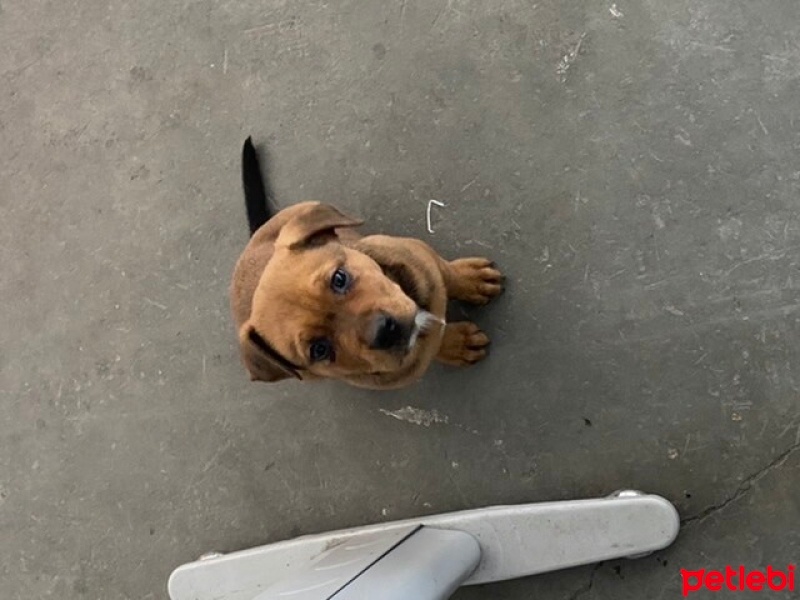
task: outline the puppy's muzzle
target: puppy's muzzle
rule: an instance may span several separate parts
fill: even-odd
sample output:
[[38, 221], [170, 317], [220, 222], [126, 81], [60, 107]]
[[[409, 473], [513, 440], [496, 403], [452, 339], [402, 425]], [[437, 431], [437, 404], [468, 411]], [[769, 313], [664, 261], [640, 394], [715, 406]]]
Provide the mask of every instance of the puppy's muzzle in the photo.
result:
[[389, 315], [381, 314], [375, 318], [373, 325], [373, 333], [371, 345], [372, 349], [385, 350], [395, 350], [408, 348], [413, 329], [413, 322], [409, 323], [403, 323], [394, 317]]

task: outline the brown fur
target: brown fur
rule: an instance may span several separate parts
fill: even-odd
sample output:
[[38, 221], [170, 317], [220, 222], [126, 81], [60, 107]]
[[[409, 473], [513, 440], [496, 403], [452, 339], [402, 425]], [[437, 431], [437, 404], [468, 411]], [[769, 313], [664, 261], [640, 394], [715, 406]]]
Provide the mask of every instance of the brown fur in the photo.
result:
[[[468, 322], [438, 325], [421, 337], [407, 354], [374, 349], [369, 343], [370, 327], [375, 315], [384, 312], [412, 322], [419, 307], [444, 320], [448, 298], [483, 305], [502, 292], [502, 275], [484, 258], [468, 258], [447, 262], [436, 254], [428, 245], [418, 240], [380, 235], [361, 237], [352, 229], [362, 222], [346, 216], [331, 206], [310, 201], [282, 210], [256, 231], [237, 262], [231, 286], [231, 303], [244, 363], [253, 380], [274, 381], [295, 377], [303, 380], [325, 378], [341, 380], [360, 387], [386, 389], [402, 387], [420, 378], [434, 358], [451, 365], [470, 365], [485, 357], [489, 339], [476, 325]], [[308, 350], [311, 340], [323, 336], [333, 341], [336, 360], [311, 363]], [[343, 265], [355, 281], [347, 294], [337, 295], [328, 287], [332, 272]]]

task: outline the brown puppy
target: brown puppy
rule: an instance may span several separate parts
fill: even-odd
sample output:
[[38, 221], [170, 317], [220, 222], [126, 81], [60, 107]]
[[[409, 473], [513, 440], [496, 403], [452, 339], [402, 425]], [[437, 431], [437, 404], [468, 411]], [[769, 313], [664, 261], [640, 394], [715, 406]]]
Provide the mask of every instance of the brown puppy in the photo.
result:
[[484, 305], [502, 292], [502, 274], [485, 258], [465, 258], [447, 262], [420, 240], [379, 235], [360, 237], [353, 228], [363, 223], [344, 215], [329, 205], [309, 201], [271, 214], [271, 200], [265, 186], [250, 137], [244, 144], [242, 169], [251, 238], [236, 265], [231, 286], [231, 302], [244, 363], [252, 379], [271, 382], [292, 378], [306, 380], [324, 378], [343, 380], [355, 386], [378, 389], [400, 388], [420, 378], [434, 358], [451, 365], [470, 365], [484, 358], [489, 338], [472, 322], [444, 323], [448, 298]]

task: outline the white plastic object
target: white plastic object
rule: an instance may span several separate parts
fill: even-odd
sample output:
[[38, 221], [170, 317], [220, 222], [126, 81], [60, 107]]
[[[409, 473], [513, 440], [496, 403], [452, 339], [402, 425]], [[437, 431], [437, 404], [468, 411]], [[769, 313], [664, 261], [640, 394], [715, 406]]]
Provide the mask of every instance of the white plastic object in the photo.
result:
[[365, 541], [357, 538], [333, 547], [310, 565], [258, 595], [254, 600], [327, 600], [333, 598], [337, 600], [374, 600], [376, 596], [383, 600], [442, 600], [449, 598], [480, 562], [480, 549], [478, 543], [468, 534], [459, 531], [435, 529], [420, 526], [396, 535], [391, 532], [375, 534]]
[[[464, 581], [464, 585], [479, 584], [531, 575], [621, 557], [636, 557], [669, 546], [679, 531], [679, 520], [675, 508], [662, 497], [624, 490], [606, 498], [487, 508], [432, 516], [307, 536], [190, 563], [177, 568], [170, 577], [169, 592], [172, 600], [253, 600], [271, 587], [305, 572], [327, 551], [338, 545], [392, 534], [404, 540], [410, 530], [422, 525], [426, 528], [460, 531], [474, 538], [480, 548], [480, 563]], [[381, 567], [398, 568], [403, 577], [414, 578], [414, 573], [403, 572], [410, 565], [390, 560]], [[372, 591], [371, 600], [392, 600], [383, 587]], [[370, 572], [369, 568], [351, 572], [352, 585]], [[326, 600], [326, 595], [314, 596], [314, 600]], [[395, 541], [394, 547], [400, 550], [403, 546]], [[427, 600], [426, 596], [417, 596], [418, 600]]]

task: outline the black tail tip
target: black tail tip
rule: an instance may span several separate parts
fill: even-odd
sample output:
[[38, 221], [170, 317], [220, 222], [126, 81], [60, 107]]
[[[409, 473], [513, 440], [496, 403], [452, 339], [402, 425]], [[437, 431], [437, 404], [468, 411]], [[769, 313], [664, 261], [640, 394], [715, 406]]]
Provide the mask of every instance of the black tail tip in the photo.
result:
[[252, 137], [248, 136], [243, 145], [242, 152], [242, 179], [249, 227], [251, 235], [265, 223], [269, 220], [273, 213], [270, 190], [267, 183], [263, 178], [258, 154], [252, 142]]

